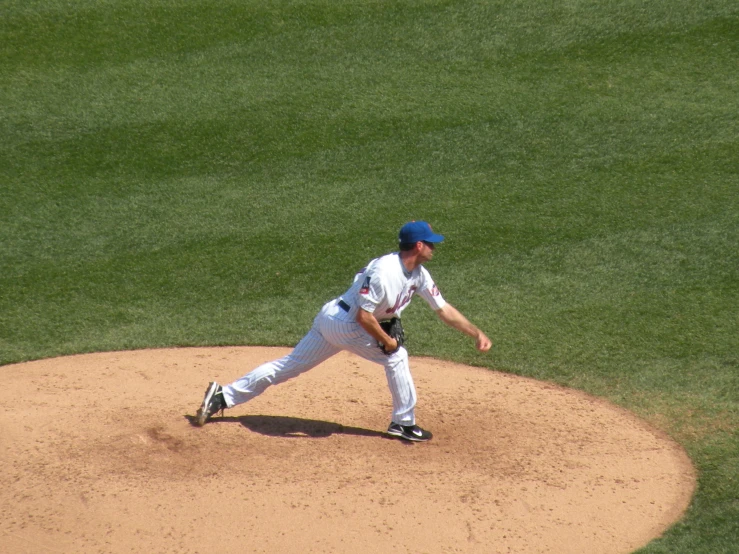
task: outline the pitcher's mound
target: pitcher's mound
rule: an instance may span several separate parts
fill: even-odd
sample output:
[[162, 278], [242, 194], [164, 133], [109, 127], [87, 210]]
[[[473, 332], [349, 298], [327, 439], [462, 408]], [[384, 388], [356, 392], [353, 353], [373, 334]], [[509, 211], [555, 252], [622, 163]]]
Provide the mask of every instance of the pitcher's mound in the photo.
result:
[[273, 388], [254, 401], [235, 408], [200, 429], [190, 424], [209, 380], [228, 383], [260, 363], [283, 355], [288, 349], [231, 347], [155, 350], [81, 355], [1, 367], [3, 386], [0, 390], [0, 540], [5, 552], [121, 553], [125, 552], [314, 553], [627, 553], [643, 545], [679, 518], [688, 505], [695, 484], [692, 466], [681, 448], [628, 412], [581, 393], [495, 372], [429, 359], [411, 359], [419, 397], [418, 420], [436, 436], [430, 443], [410, 444], [385, 436], [390, 414], [390, 397], [382, 368], [343, 353], [299, 378]]

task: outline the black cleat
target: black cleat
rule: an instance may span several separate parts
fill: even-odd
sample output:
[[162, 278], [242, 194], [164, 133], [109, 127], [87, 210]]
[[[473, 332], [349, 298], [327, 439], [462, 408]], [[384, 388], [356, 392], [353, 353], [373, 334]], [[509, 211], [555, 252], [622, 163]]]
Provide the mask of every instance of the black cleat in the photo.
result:
[[431, 432], [424, 430], [417, 425], [405, 426], [395, 423], [391, 423], [387, 431], [389, 435], [396, 436], [405, 440], [417, 442], [424, 442], [430, 440], [433, 436]]
[[204, 398], [200, 408], [197, 412], [195, 421], [198, 426], [202, 426], [215, 414], [220, 411], [223, 413], [223, 411], [227, 406], [223, 396], [222, 387], [215, 382], [211, 382], [206, 390]]

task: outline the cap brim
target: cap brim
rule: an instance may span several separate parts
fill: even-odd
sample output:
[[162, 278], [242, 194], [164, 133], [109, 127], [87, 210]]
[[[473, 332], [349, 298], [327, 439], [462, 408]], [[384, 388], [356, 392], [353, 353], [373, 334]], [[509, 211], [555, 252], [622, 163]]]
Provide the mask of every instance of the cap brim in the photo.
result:
[[436, 234], [432, 234], [430, 238], [423, 239], [427, 242], [438, 243], [445, 241], [444, 240], [444, 236], [442, 235]]

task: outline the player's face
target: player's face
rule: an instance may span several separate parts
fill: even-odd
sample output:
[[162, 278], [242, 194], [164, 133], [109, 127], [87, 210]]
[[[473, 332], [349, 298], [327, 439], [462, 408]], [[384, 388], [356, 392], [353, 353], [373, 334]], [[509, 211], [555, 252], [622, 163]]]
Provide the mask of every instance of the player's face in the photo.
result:
[[423, 261], [427, 261], [432, 259], [435, 247], [435, 244], [430, 242], [421, 241], [421, 249], [419, 253]]

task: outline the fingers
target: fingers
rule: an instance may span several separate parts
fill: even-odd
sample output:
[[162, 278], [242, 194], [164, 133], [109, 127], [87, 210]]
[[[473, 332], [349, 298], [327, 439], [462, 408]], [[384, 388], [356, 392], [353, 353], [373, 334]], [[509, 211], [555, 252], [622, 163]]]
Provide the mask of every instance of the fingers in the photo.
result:
[[390, 355], [394, 353], [399, 349], [400, 345], [397, 340], [390, 336], [390, 339], [384, 343], [378, 341], [377, 345], [386, 355]]
[[488, 351], [492, 347], [492, 343], [488, 337], [482, 334], [476, 341], [476, 347], [479, 351], [484, 352]]

